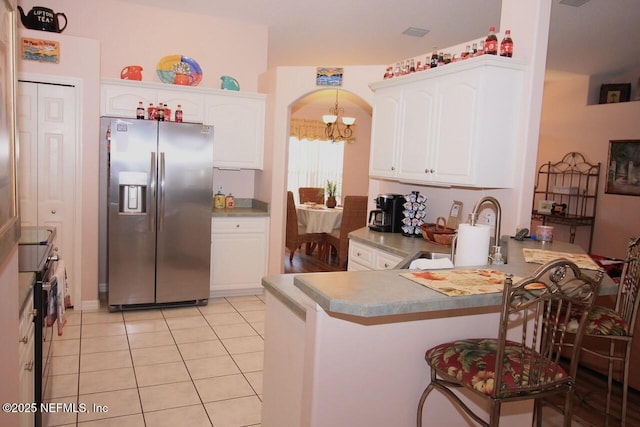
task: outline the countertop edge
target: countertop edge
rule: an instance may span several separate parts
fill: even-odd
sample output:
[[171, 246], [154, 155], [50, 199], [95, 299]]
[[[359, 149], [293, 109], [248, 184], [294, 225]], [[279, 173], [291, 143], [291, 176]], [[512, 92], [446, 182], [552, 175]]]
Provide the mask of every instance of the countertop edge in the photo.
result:
[[301, 300], [302, 291], [299, 289], [293, 286], [293, 281], [289, 278], [292, 276], [282, 275], [277, 275], [273, 276], [267, 276], [262, 278], [262, 286], [286, 306], [298, 317], [304, 321], [306, 321], [306, 309]]
[[255, 199], [236, 199], [234, 208], [212, 208], [212, 217], [270, 217], [270, 211], [268, 203]]
[[[328, 312], [362, 318], [370, 318], [392, 316], [402, 314], [412, 314], [476, 308], [499, 307], [502, 302], [502, 293], [493, 293], [478, 295], [450, 297], [400, 276], [400, 274], [412, 270], [371, 270], [365, 271], [310, 273], [293, 276], [293, 285], [314, 301], [324, 310]], [[487, 268], [508, 272], [520, 277], [530, 276], [540, 265], [525, 262], [521, 249], [525, 247], [542, 247], [539, 242], [515, 242], [511, 242], [510, 264], [488, 266]], [[577, 245], [555, 242], [546, 249], [564, 252], [585, 252]], [[617, 286], [609, 276], [605, 275], [598, 294], [609, 295], [616, 293]]]

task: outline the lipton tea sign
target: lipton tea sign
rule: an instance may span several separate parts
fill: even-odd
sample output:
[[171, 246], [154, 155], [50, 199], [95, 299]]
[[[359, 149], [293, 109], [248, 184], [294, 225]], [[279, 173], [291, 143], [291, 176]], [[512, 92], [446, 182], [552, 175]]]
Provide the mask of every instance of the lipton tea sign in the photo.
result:
[[60, 47], [59, 42], [47, 40], [26, 38], [22, 38], [22, 59], [29, 60], [52, 63], [59, 63], [60, 57]]

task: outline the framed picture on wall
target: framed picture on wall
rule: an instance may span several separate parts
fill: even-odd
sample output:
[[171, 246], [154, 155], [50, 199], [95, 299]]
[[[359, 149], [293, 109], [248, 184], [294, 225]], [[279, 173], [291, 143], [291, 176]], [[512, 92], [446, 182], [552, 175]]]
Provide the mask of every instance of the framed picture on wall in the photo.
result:
[[605, 193], [627, 195], [640, 196], [640, 140], [611, 140], [609, 148], [608, 166], [607, 179]]
[[599, 104], [603, 104], [623, 102], [628, 102], [630, 99], [631, 87], [631, 83], [626, 83], [622, 84], [605, 84], [601, 85]]
[[20, 238], [20, 228], [18, 212], [17, 183], [16, 141], [15, 118], [14, 114], [15, 108], [15, 72], [16, 68], [15, 59], [15, 13], [7, 0], [0, 0], [0, 265], [4, 260]]

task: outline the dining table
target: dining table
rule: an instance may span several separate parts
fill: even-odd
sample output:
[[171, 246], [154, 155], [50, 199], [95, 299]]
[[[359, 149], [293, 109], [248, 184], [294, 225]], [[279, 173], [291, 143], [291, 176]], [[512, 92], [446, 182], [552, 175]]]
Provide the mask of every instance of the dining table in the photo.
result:
[[296, 206], [296, 209], [299, 227], [306, 233], [331, 233], [334, 229], [339, 229], [341, 224], [343, 211], [342, 207], [328, 208], [326, 206], [318, 204], [304, 204]]

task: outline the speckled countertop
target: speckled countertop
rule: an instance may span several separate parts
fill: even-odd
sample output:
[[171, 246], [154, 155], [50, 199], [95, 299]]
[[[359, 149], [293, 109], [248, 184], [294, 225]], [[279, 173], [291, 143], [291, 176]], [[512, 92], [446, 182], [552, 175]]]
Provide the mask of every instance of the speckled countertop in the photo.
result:
[[212, 207], [212, 217], [260, 217], [269, 216], [269, 207], [268, 203], [253, 199], [236, 198], [235, 201], [235, 207], [231, 208], [216, 209]]
[[[386, 270], [384, 271], [363, 271], [316, 273], [300, 275], [282, 275], [263, 278], [263, 285], [278, 298], [301, 317], [300, 309], [304, 314], [304, 307], [300, 301], [300, 290], [328, 312], [365, 318], [371, 318], [407, 314], [424, 313], [471, 308], [501, 306], [502, 293], [494, 293], [478, 295], [450, 297], [416, 283], [399, 275], [408, 270]], [[542, 243], [533, 241], [518, 242], [511, 239], [508, 250], [509, 264], [491, 267], [521, 277], [531, 274], [539, 265], [525, 262], [522, 253], [522, 248], [543, 248]], [[545, 244], [544, 249], [564, 252], [585, 253], [578, 245], [560, 242]], [[600, 290], [601, 295], [615, 294], [616, 284], [605, 274]]]

